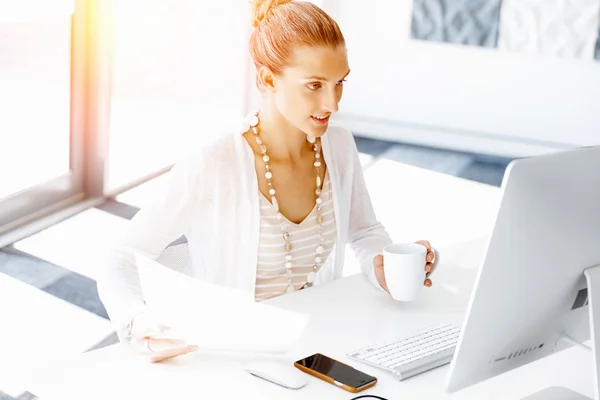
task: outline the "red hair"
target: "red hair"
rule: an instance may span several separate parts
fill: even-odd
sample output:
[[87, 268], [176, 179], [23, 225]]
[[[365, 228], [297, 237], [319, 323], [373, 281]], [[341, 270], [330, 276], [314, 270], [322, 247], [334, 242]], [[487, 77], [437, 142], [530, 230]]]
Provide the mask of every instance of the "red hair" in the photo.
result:
[[277, 0], [252, 0], [252, 24], [255, 29], [250, 38], [250, 53], [258, 70], [263, 66], [268, 67], [274, 74], [280, 74], [287, 65], [290, 57], [294, 49], [301, 46], [326, 46], [334, 48], [345, 45], [345, 40], [337, 23], [326, 13], [320, 8], [312, 3], [305, 1]]

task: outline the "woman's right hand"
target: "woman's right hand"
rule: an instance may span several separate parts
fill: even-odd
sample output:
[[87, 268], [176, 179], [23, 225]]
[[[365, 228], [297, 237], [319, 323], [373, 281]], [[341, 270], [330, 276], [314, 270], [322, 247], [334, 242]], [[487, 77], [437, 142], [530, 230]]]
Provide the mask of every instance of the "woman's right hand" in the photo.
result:
[[193, 352], [198, 350], [198, 346], [188, 344], [183, 340], [173, 337], [171, 329], [166, 326], [158, 324], [145, 314], [140, 314], [134, 318], [132, 328], [131, 337], [131, 345], [142, 354], [148, 358], [151, 363], [158, 363], [176, 357]]

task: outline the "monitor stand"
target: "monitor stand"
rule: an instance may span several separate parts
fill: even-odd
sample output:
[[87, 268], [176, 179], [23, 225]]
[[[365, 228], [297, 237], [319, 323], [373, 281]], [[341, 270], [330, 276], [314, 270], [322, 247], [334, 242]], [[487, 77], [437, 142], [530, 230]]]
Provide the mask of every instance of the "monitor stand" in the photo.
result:
[[[594, 400], [600, 400], [600, 395], [599, 386], [600, 378], [598, 364], [600, 357], [600, 265], [583, 270], [587, 281], [588, 293], [588, 300], [590, 327], [591, 348], [583, 344], [579, 343], [578, 344], [591, 350], [592, 355], [593, 381], [593, 392]], [[550, 387], [525, 398], [521, 400], [593, 400], [588, 397], [563, 387]], [[569, 338], [564, 339], [573, 345], [573, 340]], [[596, 302], [596, 308], [594, 308], [594, 302]]]
[[527, 397], [521, 400], [590, 400], [590, 398], [586, 396], [580, 394], [569, 389], [562, 387], [554, 386], [556, 387], [550, 387], [541, 391], [535, 393]]

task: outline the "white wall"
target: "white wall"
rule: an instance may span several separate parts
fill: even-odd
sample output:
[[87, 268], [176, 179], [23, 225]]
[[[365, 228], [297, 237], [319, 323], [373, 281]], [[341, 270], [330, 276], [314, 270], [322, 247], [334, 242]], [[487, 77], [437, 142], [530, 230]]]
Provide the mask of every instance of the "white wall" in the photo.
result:
[[485, 153], [517, 156], [543, 152], [553, 148], [600, 144], [600, 62], [529, 56], [476, 47], [410, 40], [411, 0], [376, 0], [372, 2], [357, 1], [325, 0], [324, 9], [337, 20], [346, 36], [352, 72], [346, 87], [339, 119], [355, 131], [377, 137], [480, 151]]

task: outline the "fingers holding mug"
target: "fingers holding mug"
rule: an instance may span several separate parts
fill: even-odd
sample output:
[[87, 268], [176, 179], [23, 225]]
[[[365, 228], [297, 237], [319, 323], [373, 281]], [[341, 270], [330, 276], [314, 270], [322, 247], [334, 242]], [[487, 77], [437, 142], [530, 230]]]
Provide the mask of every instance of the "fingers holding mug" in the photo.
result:
[[415, 242], [416, 243], [424, 246], [427, 250], [425, 258], [426, 263], [424, 267], [426, 274], [426, 278], [423, 284], [427, 287], [432, 287], [432, 280], [429, 278], [431, 273], [435, 270], [437, 263], [437, 256], [435, 251], [432, 247], [430, 242], [426, 240], [420, 240]]

